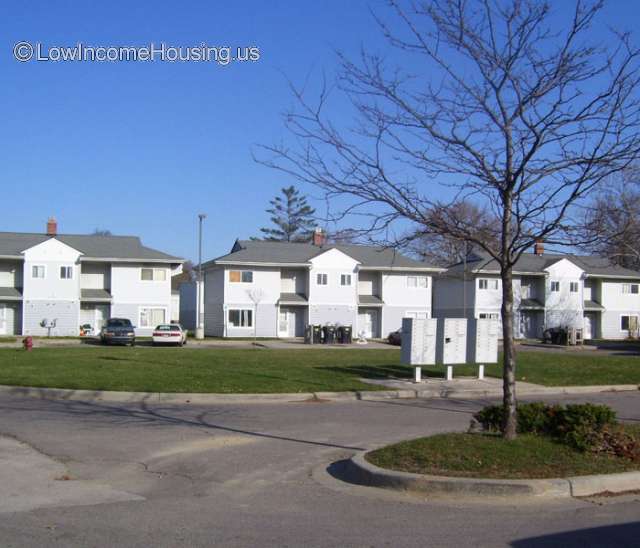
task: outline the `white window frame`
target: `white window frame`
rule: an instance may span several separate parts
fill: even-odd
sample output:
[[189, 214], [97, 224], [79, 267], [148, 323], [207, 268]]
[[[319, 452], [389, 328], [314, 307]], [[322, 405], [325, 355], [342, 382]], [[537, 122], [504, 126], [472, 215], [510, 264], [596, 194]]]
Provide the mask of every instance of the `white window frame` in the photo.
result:
[[[251, 308], [244, 308], [234, 307], [227, 309], [226, 320], [227, 329], [231, 328], [236, 329], [253, 329], [255, 319], [254, 317], [255, 311]], [[250, 318], [251, 322], [247, 325], [234, 325], [231, 323], [230, 316], [231, 312], [235, 312], [239, 312], [239, 316], [240, 324], [243, 324], [243, 319]]]
[[[71, 280], [74, 278], [73, 271], [73, 266], [65, 265], [61, 265], [59, 268], [59, 278], [62, 280]], [[67, 277], [63, 276], [63, 270], [68, 271], [70, 275]]]
[[[34, 279], [45, 279], [46, 277], [46, 273], [47, 269], [46, 265], [34, 264], [35, 265], [31, 265], [31, 278]], [[42, 276], [34, 276], [34, 269], [36, 269], [37, 268], [41, 268], [42, 270]]]
[[[229, 275], [228, 279], [229, 283], [236, 284], [252, 284], [254, 280], [254, 270], [249, 270], [231, 269], [228, 271]], [[235, 281], [231, 279], [231, 275], [235, 272], [240, 273], [240, 281]], [[250, 274], [250, 281], [245, 280], [245, 274]]]
[[[168, 316], [168, 308], [163, 306], [145, 305], [147, 306], [140, 306], [138, 309], [138, 319], [139, 321], [137, 327], [154, 329], [157, 325], [169, 323], [167, 320]], [[156, 323], [152, 322], [147, 325], [144, 325], [142, 319], [143, 311], [147, 311], [154, 310], [164, 310], [164, 321]], [[148, 314], [147, 312], [148, 319], [151, 319]]]
[[[326, 273], [316, 273], [316, 285], [321, 286], [328, 286], [328, 274]], [[325, 280], [322, 283], [321, 280]]]
[[478, 278], [478, 290], [491, 290], [495, 291], [499, 289], [499, 280], [494, 278]]
[[[145, 283], [160, 282], [167, 282], [167, 268], [141, 267], [140, 270], [140, 280]], [[145, 270], [151, 270], [152, 274], [152, 278], [150, 280], [144, 279], [142, 272]], [[161, 271], [164, 277], [161, 279], [157, 276]]]
[[[570, 293], [578, 293], [579, 291], [579, 283], [577, 282], [570, 282]], [[575, 291], [574, 289], [575, 286]]]
[[[630, 318], [633, 317], [639, 318], [637, 317], [640, 317], [636, 314], [622, 314], [621, 313], [619, 322], [620, 332], [629, 332], [631, 328], [623, 329], [622, 326], [622, 319], [626, 317], [627, 319], [628, 317], [628, 325], [630, 325]], [[640, 327], [640, 320], [637, 320], [637, 323]]]
[[623, 283], [622, 286], [622, 293], [625, 294], [639, 294], [639, 284], [627, 283]]
[[416, 276], [407, 276], [406, 281], [408, 288], [413, 289], [424, 289], [428, 288], [428, 276], [414, 275]]
[[[352, 284], [352, 275], [350, 274], [341, 274], [341, 276], [340, 280], [341, 286], [351, 286]], [[344, 282], [349, 282], [347, 283]]]
[[[550, 292], [560, 292], [560, 281], [556, 280], [551, 280], [550, 283]], [[556, 287], [556, 289], [553, 288]]]

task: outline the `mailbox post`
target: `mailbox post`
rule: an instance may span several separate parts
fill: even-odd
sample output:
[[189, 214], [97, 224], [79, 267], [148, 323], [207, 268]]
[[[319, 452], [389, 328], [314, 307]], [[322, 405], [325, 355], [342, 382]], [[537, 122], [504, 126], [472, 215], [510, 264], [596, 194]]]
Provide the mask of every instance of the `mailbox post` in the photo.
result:
[[453, 376], [453, 364], [465, 364], [467, 360], [467, 318], [444, 318], [439, 320], [436, 341], [436, 363], [446, 365], [446, 380], [452, 380]]
[[494, 319], [474, 319], [469, 321], [469, 334], [467, 348], [468, 362], [478, 364], [478, 380], [484, 379], [484, 366], [488, 363], [497, 363], [498, 359], [498, 343], [500, 331], [500, 326], [498, 321]]
[[435, 365], [436, 338], [437, 324], [437, 319], [424, 319], [404, 318], [402, 322], [402, 334], [401, 359], [402, 363], [414, 366], [414, 382], [417, 383], [421, 382], [421, 365]]

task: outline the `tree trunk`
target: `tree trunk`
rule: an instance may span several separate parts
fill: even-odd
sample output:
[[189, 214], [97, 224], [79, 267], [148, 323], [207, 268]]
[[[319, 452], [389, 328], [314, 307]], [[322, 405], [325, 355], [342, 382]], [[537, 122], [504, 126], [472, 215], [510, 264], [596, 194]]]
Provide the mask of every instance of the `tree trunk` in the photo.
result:
[[502, 304], [501, 309], [503, 332], [503, 404], [505, 411], [505, 421], [503, 427], [503, 436], [507, 439], [515, 439], [516, 435], [517, 417], [515, 377], [516, 357], [515, 357], [513, 303], [513, 290], [512, 267], [501, 269], [502, 291]]

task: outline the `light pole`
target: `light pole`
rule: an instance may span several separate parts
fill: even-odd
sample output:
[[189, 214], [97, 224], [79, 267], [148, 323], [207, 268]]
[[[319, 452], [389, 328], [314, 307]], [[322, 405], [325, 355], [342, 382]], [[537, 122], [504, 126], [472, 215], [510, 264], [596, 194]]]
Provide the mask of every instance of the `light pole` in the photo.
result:
[[199, 222], [199, 237], [198, 268], [196, 294], [197, 299], [196, 306], [196, 328], [195, 337], [200, 340], [204, 339], [204, 332], [203, 313], [202, 309], [203, 303], [202, 253], [202, 231], [203, 221], [206, 217], [205, 213], [198, 214]]

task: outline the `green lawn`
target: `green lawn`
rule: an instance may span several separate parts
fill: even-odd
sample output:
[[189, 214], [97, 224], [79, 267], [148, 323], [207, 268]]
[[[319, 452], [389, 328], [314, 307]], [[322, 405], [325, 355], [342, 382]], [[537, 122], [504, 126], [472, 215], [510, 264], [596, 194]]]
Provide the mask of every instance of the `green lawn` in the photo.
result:
[[578, 452], [570, 447], [541, 436], [529, 435], [519, 435], [516, 440], [506, 441], [498, 435], [453, 433], [412, 440], [385, 447], [367, 454], [366, 459], [376, 466], [406, 472], [445, 476], [495, 478], [546, 478], [621, 472], [638, 469], [638, 464], [625, 459]]
[[[260, 348], [248, 349], [211, 348], [174, 348], [81, 346], [37, 348], [30, 352], [19, 349], [0, 349], [0, 384], [86, 389], [179, 392], [251, 393], [373, 390], [380, 388], [360, 382], [359, 378], [411, 377], [412, 368], [400, 365], [399, 349], [302, 349], [280, 350]], [[517, 378], [522, 380], [549, 385], [640, 384], [640, 356], [601, 356], [535, 352], [521, 352], [518, 357]], [[474, 375], [476, 370], [471, 367], [455, 367], [455, 375]], [[487, 368], [487, 375], [500, 376], [500, 366], [490, 364]], [[443, 376], [443, 368], [426, 368], [428, 376]]]

